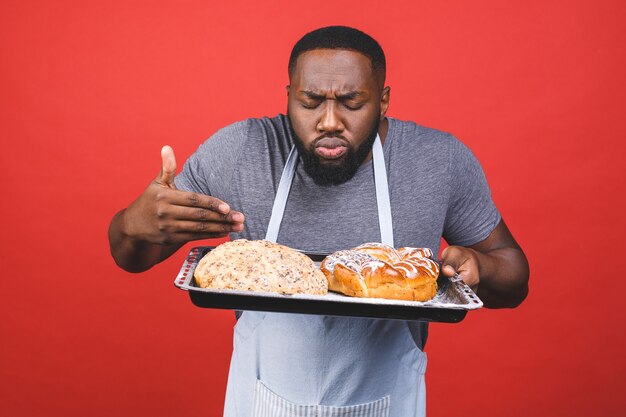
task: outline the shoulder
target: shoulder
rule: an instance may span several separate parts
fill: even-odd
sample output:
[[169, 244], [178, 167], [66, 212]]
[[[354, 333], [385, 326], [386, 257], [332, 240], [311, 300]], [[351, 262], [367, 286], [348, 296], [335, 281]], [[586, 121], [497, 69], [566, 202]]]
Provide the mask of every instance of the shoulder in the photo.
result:
[[203, 142], [199, 147], [198, 152], [203, 153], [218, 153], [225, 150], [231, 153], [236, 149], [242, 148], [245, 144], [255, 146], [254, 142], [266, 142], [271, 139], [288, 137], [288, 122], [286, 116], [280, 114], [273, 117], [251, 118], [235, 122], [220, 129]]
[[432, 154], [439, 154], [453, 160], [459, 158], [464, 159], [473, 157], [471, 150], [460, 140], [456, 136], [449, 132], [421, 125], [411, 121], [405, 121], [388, 117], [389, 121], [389, 135], [394, 146], [403, 148], [404, 151], [424, 152], [426, 151]]
[[439, 149], [448, 149], [460, 142], [455, 136], [448, 132], [429, 127], [423, 126], [411, 121], [406, 121], [393, 118], [388, 118], [389, 122], [389, 131], [388, 136], [395, 145], [411, 148], [431, 147]]
[[181, 189], [217, 196], [229, 196], [228, 192], [232, 178], [241, 167], [249, 168], [270, 162], [261, 155], [268, 155], [275, 149], [282, 150], [287, 146], [275, 146], [289, 141], [289, 129], [286, 116], [279, 115], [274, 117], [250, 118], [230, 124], [220, 129], [203, 142], [186, 161], [181, 172], [176, 178], [176, 186]]
[[459, 148], [465, 147], [454, 135], [448, 132], [433, 128], [424, 126], [411, 121], [405, 121], [388, 117], [389, 121], [389, 129], [387, 138], [389, 142], [388, 146], [392, 154], [422, 161], [425, 157], [430, 164], [435, 164], [441, 166], [448, 166]]

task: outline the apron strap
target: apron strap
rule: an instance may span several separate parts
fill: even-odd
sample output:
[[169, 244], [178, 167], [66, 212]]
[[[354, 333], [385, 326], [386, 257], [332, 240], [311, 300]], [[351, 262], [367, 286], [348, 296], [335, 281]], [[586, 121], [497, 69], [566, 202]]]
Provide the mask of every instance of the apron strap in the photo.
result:
[[[394, 247], [393, 229], [390, 200], [388, 186], [387, 175], [382, 145], [378, 134], [373, 144], [372, 153], [378, 213], [381, 236], [381, 242]], [[283, 170], [274, 201], [272, 211], [265, 238], [265, 240], [276, 243], [292, 182], [294, 177], [298, 159], [298, 153], [294, 145], [287, 159], [286, 165]]]
[[286, 164], [283, 170], [274, 201], [272, 211], [265, 238], [265, 240], [275, 243], [277, 243], [277, 239], [286, 206], [286, 204], [295, 172], [298, 160], [298, 153], [295, 146], [293, 146], [287, 159]]
[[381, 243], [394, 247], [393, 227], [389, 192], [386, 168], [382, 145], [378, 134], [373, 145], [373, 158], [374, 174], [378, 212], [379, 224], [381, 235]]

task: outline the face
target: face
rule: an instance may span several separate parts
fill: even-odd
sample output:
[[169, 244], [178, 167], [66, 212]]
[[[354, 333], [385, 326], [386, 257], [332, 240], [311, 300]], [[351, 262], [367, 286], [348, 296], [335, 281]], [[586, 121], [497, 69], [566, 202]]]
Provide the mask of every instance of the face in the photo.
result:
[[372, 145], [378, 131], [380, 122], [384, 120], [389, 101], [389, 88], [382, 88], [383, 78], [373, 73], [369, 58], [357, 52], [346, 50], [319, 49], [305, 52], [298, 57], [295, 68], [290, 75], [290, 86], [288, 86], [288, 114], [297, 147], [303, 160], [305, 170], [319, 184], [335, 184], [347, 181], [355, 174], [361, 164], [370, 157]]

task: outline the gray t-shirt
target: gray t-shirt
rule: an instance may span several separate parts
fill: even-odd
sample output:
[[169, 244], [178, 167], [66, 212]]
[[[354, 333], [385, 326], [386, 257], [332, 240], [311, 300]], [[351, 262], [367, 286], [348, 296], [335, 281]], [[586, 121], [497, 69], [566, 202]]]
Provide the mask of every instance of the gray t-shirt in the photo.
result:
[[[438, 254], [441, 236], [450, 244], [467, 246], [484, 240], [500, 221], [500, 215], [492, 201], [487, 183], [480, 165], [469, 149], [450, 134], [389, 117], [389, 130], [383, 146], [387, 171], [393, 222], [395, 246], [415, 246], [428, 247]], [[286, 116], [279, 115], [273, 118], [249, 119], [223, 128], [208, 140], [189, 158], [175, 183], [178, 188], [214, 196], [228, 203], [233, 209], [243, 212], [246, 217], [245, 231], [230, 238], [264, 239], [274, 198], [287, 157], [294, 143]], [[329, 252], [356, 246], [365, 242], [380, 241], [380, 236], [372, 160], [362, 165], [351, 181], [335, 186], [317, 186], [305, 172], [302, 163], [298, 164], [278, 237], [278, 242], [297, 249], [319, 252]]]
[[[422, 383], [426, 362], [425, 355], [416, 349], [423, 349], [428, 329], [426, 322], [276, 313], [244, 312], [235, 329], [234, 344], [224, 415], [249, 415], [255, 384], [260, 381], [275, 393], [296, 404], [350, 405], [363, 403], [392, 394], [390, 415], [413, 415], [424, 411]], [[383, 148], [387, 171], [394, 231], [395, 246], [423, 246], [438, 252], [442, 235], [450, 244], [471, 245], [485, 239], [499, 222], [500, 216], [493, 202], [481, 167], [469, 150], [451, 135], [410, 123], [389, 118], [389, 129]], [[287, 117], [280, 115], [273, 118], [251, 119], [228, 126], [210, 138], [190, 157], [176, 181], [177, 188], [215, 196], [246, 215], [245, 231], [230, 238], [264, 239], [281, 173], [293, 144]], [[298, 164], [277, 241], [294, 248], [318, 252], [329, 252], [380, 239], [373, 166], [370, 161], [361, 166], [355, 176], [346, 183], [335, 186], [317, 186]], [[415, 346], [405, 350], [410, 335]]]

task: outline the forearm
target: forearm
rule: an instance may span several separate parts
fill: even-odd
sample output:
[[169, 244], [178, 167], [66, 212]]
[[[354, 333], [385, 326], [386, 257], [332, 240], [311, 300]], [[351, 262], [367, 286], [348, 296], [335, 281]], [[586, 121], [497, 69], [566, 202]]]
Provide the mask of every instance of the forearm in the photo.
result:
[[528, 293], [529, 265], [525, 255], [521, 249], [508, 247], [496, 249], [483, 253], [476, 251], [477, 255], [480, 274], [477, 293], [487, 308], [510, 308], [518, 306], [526, 297]]
[[111, 254], [118, 266], [129, 272], [142, 272], [147, 270], [156, 264], [164, 260], [180, 248], [181, 244], [169, 245], [159, 245], [137, 239], [128, 235], [126, 231], [124, 214], [126, 209], [117, 213], [112, 220], [109, 229], [109, 241]]

